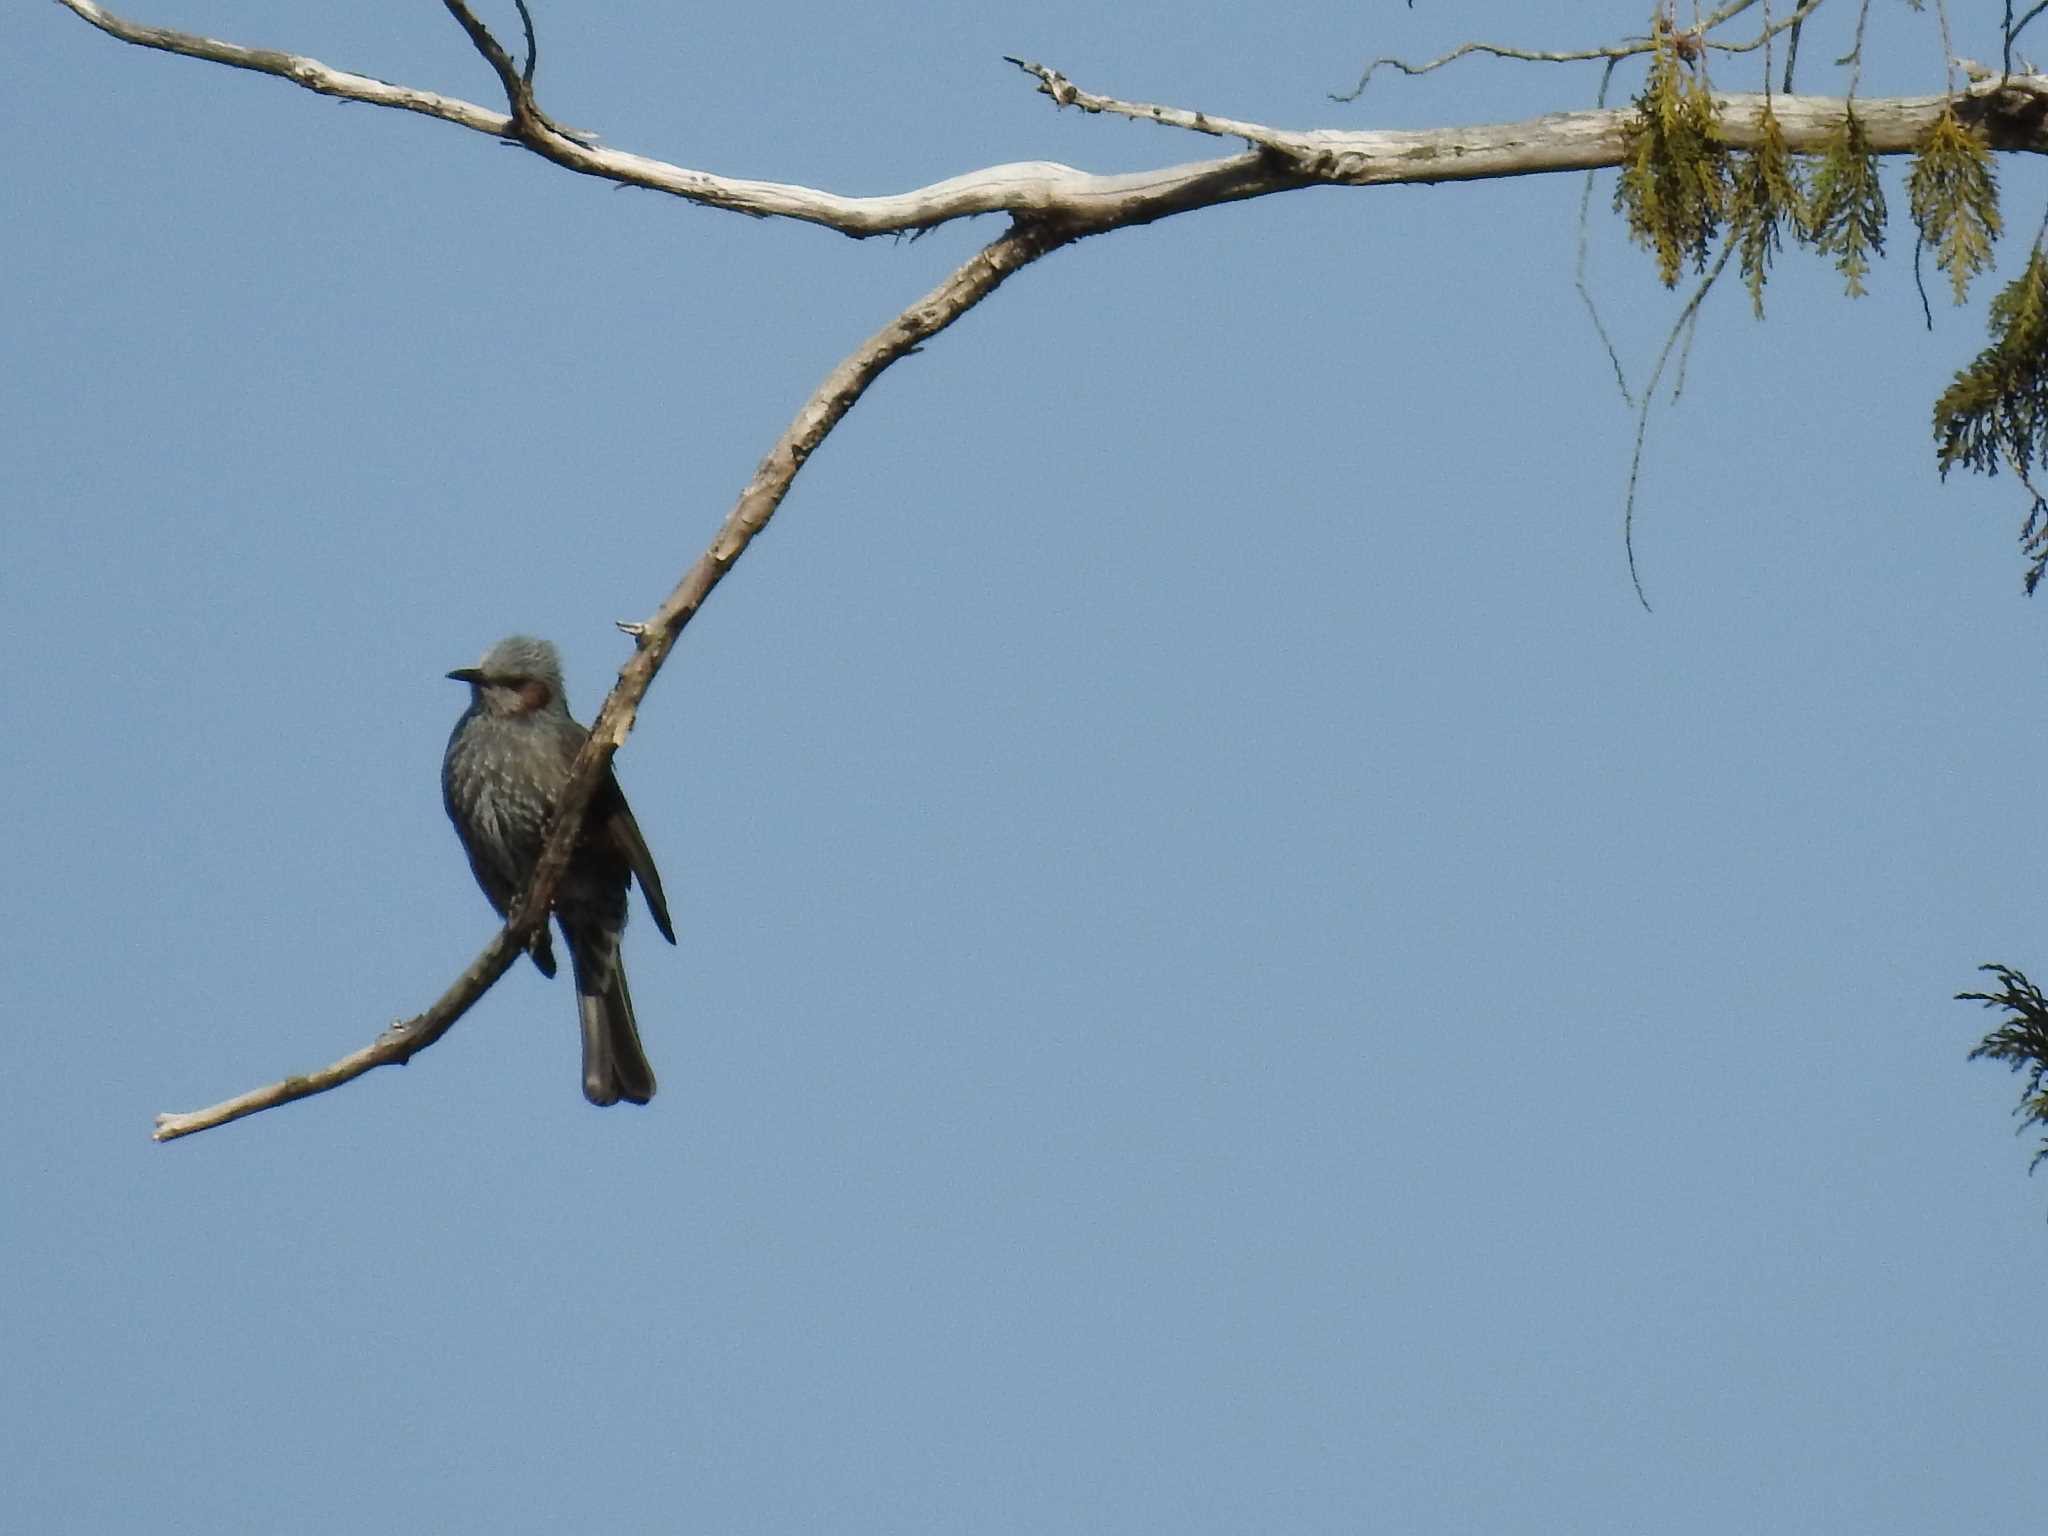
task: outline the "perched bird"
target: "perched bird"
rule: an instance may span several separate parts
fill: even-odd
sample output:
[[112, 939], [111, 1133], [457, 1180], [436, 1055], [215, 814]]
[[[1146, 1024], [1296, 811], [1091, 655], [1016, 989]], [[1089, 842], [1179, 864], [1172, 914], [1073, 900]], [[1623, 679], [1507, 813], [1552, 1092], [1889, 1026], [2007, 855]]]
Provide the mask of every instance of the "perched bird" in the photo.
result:
[[[452, 670], [447, 677], [470, 685], [470, 704], [451, 732], [442, 767], [443, 803], [467, 854], [475, 879], [501, 918], [524, 887], [539, 858], [551, 815], [588, 731], [568, 714], [558, 653], [550, 642], [515, 634], [490, 647], [476, 666]], [[656, 926], [672, 945], [676, 941], [659, 876], [638, 826], [613, 775], [608, 769], [589, 805], [583, 831], [553, 898], [553, 913], [569, 949], [582, 1033], [584, 1094], [593, 1104], [648, 1103], [655, 1091], [655, 1077], [641, 1044], [620, 956], [629, 878], [637, 878]], [[557, 966], [545, 925], [528, 944], [535, 966], [552, 978]]]

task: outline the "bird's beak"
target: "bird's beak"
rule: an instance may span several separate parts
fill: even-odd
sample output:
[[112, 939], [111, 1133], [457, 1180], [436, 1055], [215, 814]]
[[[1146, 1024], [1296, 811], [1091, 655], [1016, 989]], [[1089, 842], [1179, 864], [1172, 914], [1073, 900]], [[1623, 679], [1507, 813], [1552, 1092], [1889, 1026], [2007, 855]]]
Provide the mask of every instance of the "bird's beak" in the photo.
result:
[[482, 685], [485, 681], [485, 675], [479, 668], [469, 667], [452, 670], [446, 674], [448, 679], [475, 685]]

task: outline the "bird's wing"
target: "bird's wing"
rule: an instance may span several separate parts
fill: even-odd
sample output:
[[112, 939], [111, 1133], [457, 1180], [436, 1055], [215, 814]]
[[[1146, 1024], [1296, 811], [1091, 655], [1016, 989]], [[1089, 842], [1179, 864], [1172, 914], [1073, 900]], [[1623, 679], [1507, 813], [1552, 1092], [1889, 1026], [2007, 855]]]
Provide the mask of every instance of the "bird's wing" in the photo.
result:
[[607, 835], [627, 860], [639, 884], [658, 929], [672, 945], [676, 940], [659, 874], [635, 819], [614, 776], [608, 773], [605, 782], [601, 785], [594, 810], [595, 816]]

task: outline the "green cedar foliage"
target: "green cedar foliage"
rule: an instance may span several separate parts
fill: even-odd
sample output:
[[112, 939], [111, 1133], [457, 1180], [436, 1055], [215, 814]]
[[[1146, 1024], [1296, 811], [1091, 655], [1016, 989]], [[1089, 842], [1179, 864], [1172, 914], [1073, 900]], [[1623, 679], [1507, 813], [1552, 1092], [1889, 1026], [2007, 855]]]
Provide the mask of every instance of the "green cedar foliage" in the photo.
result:
[[1625, 215], [1632, 239], [1654, 253], [1664, 285], [1675, 286], [1687, 262], [1702, 271], [1730, 197], [1728, 150], [1717, 133], [1713, 96], [1702, 69], [1682, 59], [1672, 30], [1659, 25], [1645, 89], [1636, 99], [1637, 115], [1628, 130], [1628, 147], [1615, 194], [1615, 208]]
[[1935, 251], [1937, 266], [1949, 274], [1955, 304], [1963, 304], [1971, 279], [1992, 266], [1991, 248], [2002, 229], [1992, 157], [1984, 139], [1957, 120], [1952, 104], [1939, 118], [1918, 152], [1909, 179], [1909, 200], [1913, 218], [1925, 243]]
[[1805, 238], [1809, 219], [1808, 202], [1798, 163], [1787, 150], [1782, 130], [1767, 101], [1763, 110], [1760, 141], [1755, 149], [1736, 155], [1732, 172], [1728, 219], [1731, 239], [1737, 243], [1741, 269], [1756, 318], [1764, 317], [1762, 294], [1771, 258], [1781, 249], [1781, 226], [1789, 225], [1795, 241]]
[[[1648, 74], [1629, 121], [1614, 202], [1633, 240], [1652, 254], [1662, 283], [1674, 287], [1688, 266], [1703, 272], [1726, 231], [1721, 264], [1737, 258], [1755, 315], [1762, 318], [1764, 284], [1787, 238], [1832, 258], [1851, 298], [1863, 295], [1873, 260], [1883, 255], [1888, 208], [1877, 159], [1852, 102], [1817, 155], [1794, 155], [1767, 98], [1752, 147], [1737, 149], [1724, 138], [1698, 37], [1677, 27], [1662, 4], [1654, 17]], [[2033, 560], [2025, 582], [2030, 594], [2048, 573], [2048, 499], [2037, 490], [2029, 470], [2048, 466], [2048, 266], [2038, 245], [2024, 273], [1991, 303], [1991, 345], [1957, 375], [1934, 409], [1939, 470], [1959, 466], [1981, 474], [2012, 470], [2034, 500], [2021, 536]], [[1914, 157], [1907, 184], [1911, 217], [1960, 305], [1975, 277], [1990, 270], [2002, 222], [1991, 152], [1981, 132], [1966, 124], [1952, 101], [1931, 126]]]
[[1934, 406], [1934, 426], [1939, 466], [1943, 477], [1954, 465], [1991, 476], [2003, 465], [2011, 469], [2033, 494], [2033, 506], [2022, 533], [2036, 553], [2025, 584], [2031, 594], [2048, 568], [2048, 548], [2044, 548], [2042, 518], [2048, 507], [2027, 473], [2033, 464], [2048, 461], [2048, 261], [2037, 244], [2020, 276], [1991, 301], [1988, 324], [1992, 343], [1958, 374]]
[[[2027, 1083], [2015, 1112], [2022, 1119], [2022, 1129], [2029, 1125], [2048, 1126], [2048, 1000], [2023, 973], [2003, 965], [1987, 965], [1980, 968], [1996, 976], [2001, 988], [1995, 993], [1967, 992], [1956, 995], [1958, 1000], [1977, 1002], [1988, 1008], [2004, 1010], [2009, 1016], [2006, 1023], [1987, 1034], [1967, 1059], [1986, 1059], [2005, 1062], [2011, 1070], [2027, 1072]], [[2048, 1159], [2048, 1138], [2043, 1141], [2030, 1163], [2030, 1171]]]
[[1882, 255], [1887, 208], [1875, 155], [1870, 152], [1864, 131], [1851, 105], [1825, 147], [1813, 180], [1811, 239], [1818, 251], [1835, 256], [1837, 269], [1844, 274], [1847, 296], [1860, 298], [1866, 291], [1862, 280], [1869, 270], [1869, 257]]

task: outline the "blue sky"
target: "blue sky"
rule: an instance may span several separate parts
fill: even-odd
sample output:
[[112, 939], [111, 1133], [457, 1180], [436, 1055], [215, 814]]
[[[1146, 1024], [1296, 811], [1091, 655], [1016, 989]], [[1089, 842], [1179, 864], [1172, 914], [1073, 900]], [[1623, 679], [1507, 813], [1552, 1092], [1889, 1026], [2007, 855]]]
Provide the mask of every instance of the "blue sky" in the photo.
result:
[[[570, 991], [523, 966], [409, 1068], [167, 1147], [150, 1121], [335, 1058], [439, 993], [491, 931], [437, 797], [438, 758], [463, 699], [440, 675], [514, 629], [555, 637], [586, 719], [626, 651], [610, 621], [648, 613], [703, 545], [774, 433], [842, 353], [1000, 228], [992, 219], [899, 243], [719, 215], [573, 178], [473, 134], [114, 44], [50, 4], [0, 13], [9, 302], [0, 308], [0, 599], [7, 617], [12, 1069], [6, 1074], [0, 1523], [14, 1530], [1880, 1532], [2025, 1528], [2048, 1199], [2007, 1119], [2016, 1084], [1962, 1056], [1988, 1020], [1947, 999], [1992, 958], [2048, 972], [2037, 844], [2042, 608], [2020, 597], [2015, 486], [1936, 481], [1927, 407], [1980, 342], [1987, 286], [1922, 329], [1896, 173], [1892, 256], [1853, 305], [1825, 266], [1788, 254], [1757, 325], [1733, 285], [1709, 301], [1683, 402], [1653, 420], [1636, 545], [1654, 614], [1630, 592], [1619, 529], [1632, 423], [1570, 285], [1579, 180], [1294, 195], [1089, 241], [1039, 265], [875, 387], [831, 440], [654, 686], [618, 770], [667, 881], [680, 948], [638, 917], [627, 956], [661, 1096], [639, 1113], [581, 1101]], [[1492, 7], [1119, 5], [676, 8], [624, 2], [541, 14], [543, 103], [615, 144], [714, 171], [877, 193], [1019, 158], [1114, 170], [1206, 157], [1221, 145], [1051, 108], [1000, 56], [1042, 58], [1088, 88], [1298, 127], [1503, 119], [1590, 102], [1593, 73], [1481, 62], [1331, 104], [1372, 52], [1427, 53], [1498, 24]], [[490, 102], [491, 78], [438, 6], [184, 2], [135, 14]], [[1591, 270], [1626, 361], [1640, 378], [1676, 302], [1602, 217]], [[1865, 91], [1939, 88], [1934, 15], [1877, 5]], [[1506, 40], [1576, 46], [1640, 28], [1643, 5], [1596, 4]], [[2031, 231], [2048, 190], [2038, 166], [2003, 165], [2011, 223]], [[1809, 86], [1834, 89], [1831, 32], [1808, 41]]]

